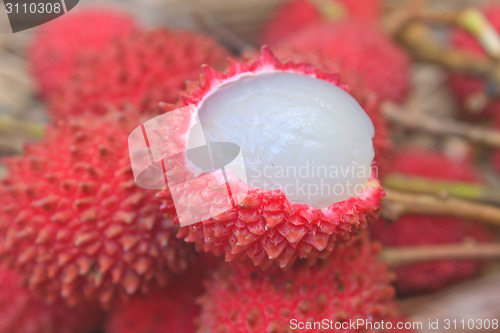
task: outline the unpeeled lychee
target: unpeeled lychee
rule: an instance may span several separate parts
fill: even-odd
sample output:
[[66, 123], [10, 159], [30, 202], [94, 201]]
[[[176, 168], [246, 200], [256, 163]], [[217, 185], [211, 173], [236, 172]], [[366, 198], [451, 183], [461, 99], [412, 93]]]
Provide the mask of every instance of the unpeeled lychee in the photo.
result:
[[[386, 246], [421, 246], [430, 245], [457, 244], [467, 241], [486, 242], [495, 239], [486, 227], [475, 223], [447, 217], [410, 215], [401, 217], [395, 222], [388, 222], [382, 219], [376, 222], [371, 228], [373, 237], [379, 240]], [[476, 261], [457, 261], [443, 260], [434, 262], [425, 262], [401, 266], [396, 269], [397, 276], [396, 285], [398, 292], [403, 295], [416, 294], [433, 291], [474, 276], [480, 271], [481, 263]], [[393, 172], [405, 175], [422, 177], [439, 180], [454, 181], [477, 182], [482, 179], [476, 172], [468, 159], [453, 159], [436, 152], [421, 150], [409, 150], [398, 154], [393, 161]]]
[[71, 75], [75, 69], [78, 59], [82, 52], [92, 50], [99, 52], [114, 40], [128, 35], [137, 29], [137, 25], [132, 17], [126, 14], [109, 9], [101, 8], [95, 8], [79, 11], [72, 11], [44, 25], [35, 35], [27, 51], [27, 55], [31, 71], [35, 78], [40, 93], [46, 98], [58, 86], [64, 83]]
[[63, 298], [71, 305], [80, 303], [84, 299], [101, 302], [106, 307], [115, 300], [146, 291], [151, 283], [164, 284], [172, 271], [181, 271], [186, 267], [189, 249], [184, 243], [176, 240], [172, 218], [158, 213], [158, 205], [154, 197], [154, 192], [141, 189], [135, 185], [128, 154], [127, 139], [129, 132], [142, 121], [130, 113], [99, 118], [88, 116], [74, 121], [61, 121], [47, 130], [47, 135], [41, 142], [27, 146], [24, 156], [5, 160], [10, 175], [0, 183], [0, 196], [2, 200], [0, 211], [0, 253], [3, 260], [19, 271], [21, 278], [31, 291], [48, 300]]
[[173, 333], [194, 333], [196, 330], [195, 320], [199, 313], [199, 307], [195, 301], [197, 295], [192, 293], [184, 288], [177, 286], [175, 288], [159, 289], [153, 289], [146, 295], [141, 295], [135, 296], [129, 301], [119, 306], [111, 312], [110, 317], [107, 321], [106, 326], [106, 333], [162, 333], [166, 332]]
[[203, 294], [204, 288], [202, 282], [218, 265], [220, 261], [213, 257], [206, 254], [201, 254], [194, 258], [192, 263], [188, 270], [181, 275], [177, 275], [168, 287], [152, 289], [147, 295], [136, 295], [131, 299], [120, 304], [111, 311], [105, 325], [107, 333], [194, 333], [196, 329], [196, 322], [200, 312], [200, 307], [195, 300]]
[[201, 34], [186, 31], [163, 29], [157, 29], [152, 31], [139, 31], [114, 41], [97, 51], [91, 51], [83, 55], [69, 80], [58, 87], [51, 97], [49, 111], [54, 118], [62, 118], [78, 115], [87, 111], [98, 114], [104, 114], [109, 107], [122, 107], [131, 106], [142, 112], [157, 112], [159, 102], [173, 103], [179, 98], [179, 92], [186, 88], [186, 80], [198, 80], [202, 65], [206, 64], [221, 69], [229, 53], [212, 38]]
[[[474, 100], [477, 100], [477, 95], [488, 95], [488, 81], [477, 77], [454, 73], [449, 76], [449, 83], [457, 98], [462, 107], [470, 113], [472, 109], [475, 115], [484, 116], [489, 116], [500, 113], [500, 101], [493, 99], [481, 107], [476, 106]], [[460, 28], [455, 28], [451, 35], [451, 42], [454, 47], [460, 50], [467, 52], [473, 56], [482, 59], [488, 58], [486, 52], [476, 38]], [[482, 7], [481, 11], [488, 20], [492, 27], [500, 34], [500, 6], [492, 4]]]
[[16, 271], [0, 268], [0, 333], [89, 333], [96, 329], [102, 316], [99, 310], [94, 309], [88, 304], [81, 304], [75, 308], [68, 308], [64, 303], [58, 302], [51, 304], [47, 304], [36, 298], [26, 289], [20, 286], [20, 278]]
[[[178, 236], [196, 244], [197, 249], [226, 255], [226, 261], [251, 259], [255, 265], [269, 266], [274, 261], [284, 268], [288, 267], [298, 258], [307, 258], [311, 261], [329, 254], [337, 243], [355, 237], [377, 214], [383, 192], [376, 177], [369, 169], [373, 158], [373, 125], [366, 114], [356, 101], [339, 86], [338, 76], [325, 74], [310, 65], [283, 64], [267, 49], [263, 49], [260, 58], [252, 64], [233, 62], [226, 75], [206, 68], [203, 82], [185, 95], [179, 105], [182, 109], [168, 113], [171, 117], [162, 130], [168, 137], [164, 144], [165, 168], [169, 186], [158, 195], [164, 202], [161, 210], [169, 212], [175, 209], [180, 219], [191, 218], [197, 223], [181, 228]], [[244, 158], [234, 166], [245, 169], [247, 180], [243, 182], [232, 168], [225, 169], [231, 194], [225, 195], [227, 186], [220, 172], [193, 179], [193, 175], [199, 174], [197, 166], [192, 166], [183, 152], [196, 144], [195, 125], [198, 115], [208, 142], [228, 142], [238, 145]], [[292, 172], [304, 167], [309, 168], [310, 176], [294, 177]], [[330, 168], [328, 179], [311, 175], [324, 167]], [[355, 169], [361, 172], [357, 176], [349, 173]], [[326, 190], [319, 191], [321, 184], [326, 184]], [[298, 191], [307, 187], [317, 191]], [[333, 174], [342, 170], [348, 174]], [[333, 188], [340, 189], [337, 194], [332, 192]], [[271, 176], [266, 178], [266, 172], [271, 172]]]
[[[379, 323], [383, 320], [387, 324], [395, 323], [400, 316], [394, 300], [394, 289], [390, 286], [391, 276], [385, 263], [380, 262], [377, 258], [379, 246], [365, 241], [357, 241], [349, 246], [344, 245], [338, 246], [328, 259], [322, 260], [311, 266], [304, 262], [298, 262], [290, 271], [272, 270], [264, 272], [247, 266], [239, 266], [223, 265], [206, 284], [206, 293], [200, 300], [202, 311], [198, 332], [238, 333], [283, 332], [320, 332], [324, 331], [347, 332], [388, 332], [392, 329], [370, 329], [366, 326], [352, 327], [348, 325], [349, 321], [366, 320]], [[324, 321], [331, 326], [313, 327], [308, 330], [305, 325]], [[335, 327], [343, 323], [348, 323], [345, 327]], [[301, 327], [293, 327], [299, 323], [303, 323]]]
[[312, 63], [324, 71], [331, 73], [339, 73], [344, 83], [348, 84], [355, 91], [362, 87], [378, 94], [381, 98], [401, 102], [405, 99], [410, 87], [410, 60], [405, 51], [373, 25], [352, 21], [347, 21], [334, 24], [321, 23], [312, 25], [301, 31], [292, 35], [273, 46], [273, 50], [280, 59], [287, 59], [296, 62]]
[[339, 19], [343, 17], [360, 20], [366, 22], [373, 22], [380, 18], [380, 10], [381, 4], [379, 0], [365, 0], [361, 1], [357, 0], [290, 0], [282, 4], [273, 14], [271, 18], [264, 28], [261, 38], [262, 43], [267, 44], [274, 44], [303, 29], [314, 23], [336, 19]]

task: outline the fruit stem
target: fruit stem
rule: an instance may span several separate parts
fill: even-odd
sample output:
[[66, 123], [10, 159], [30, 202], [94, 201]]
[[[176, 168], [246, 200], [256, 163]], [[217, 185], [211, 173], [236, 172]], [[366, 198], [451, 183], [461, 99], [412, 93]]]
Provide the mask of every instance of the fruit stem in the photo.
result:
[[405, 192], [424, 194], [428, 194], [438, 196], [451, 196], [456, 198], [487, 203], [500, 206], [500, 193], [497, 189], [480, 184], [463, 182], [445, 181], [427, 179], [422, 177], [417, 177], [399, 174], [390, 174], [383, 178], [383, 185], [388, 188]]
[[500, 59], [500, 37], [495, 29], [484, 15], [476, 8], [467, 8], [460, 13], [457, 19], [457, 24], [462, 27], [474, 36], [481, 44], [490, 57], [496, 59]]
[[474, 56], [466, 52], [460, 51], [448, 46], [444, 46], [436, 37], [431, 29], [425, 24], [425, 20], [433, 22], [447, 23], [450, 24], [458, 20], [461, 12], [451, 13], [427, 13], [417, 10], [413, 12], [407, 9], [402, 9], [389, 16], [386, 22], [386, 30], [402, 43], [416, 60], [438, 64], [443, 67], [452, 71], [470, 75], [482, 77], [491, 80], [494, 85], [492, 91], [487, 91], [490, 96], [500, 96], [500, 65], [493, 59]]
[[383, 115], [391, 122], [409, 129], [423, 131], [435, 135], [446, 136], [446, 135], [459, 137], [470, 142], [494, 148], [500, 148], [500, 131], [488, 129], [483, 127], [449, 119], [442, 119], [415, 112], [408, 112], [403, 110], [393, 103], [386, 103], [383, 108]]
[[0, 133], [5, 132], [21, 132], [29, 137], [38, 139], [43, 137], [45, 130], [45, 126], [41, 123], [27, 122], [23, 122], [4, 114], [2, 116], [0, 113]]
[[461, 244], [427, 246], [405, 247], [387, 247], [383, 249], [380, 255], [383, 260], [388, 262], [392, 266], [398, 266], [420, 262], [442, 260], [500, 260], [500, 244], [479, 244], [472, 242], [465, 242]]
[[389, 220], [395, 220], [404, 215], [420, 215], [447, 216], [500, 226], [500, 208], [490, 205], [481, 203], [477, 203], [444, 195], [445, 196], [434, 196], [426, 194], [417, 194], [388, 189], [385, 189], [386, 197], [384, 198], [381, 212], [383, 217]]

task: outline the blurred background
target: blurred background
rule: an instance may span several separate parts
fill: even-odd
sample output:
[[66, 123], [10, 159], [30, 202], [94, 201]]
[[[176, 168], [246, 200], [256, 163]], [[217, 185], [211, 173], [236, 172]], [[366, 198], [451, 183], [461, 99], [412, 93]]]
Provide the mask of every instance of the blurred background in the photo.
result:
[[[280, 0], [108, 0], [81, 0], [78, 9], [96, 5], [117, 8], [136, 17], [147, 27], [166, 26], [200, 31], [214, 36], [220, 43], [237, 52], [247, 52], [259, 47], [259, 37], [265, 24], [270, 18], [275, 9], [286, 1]], [[23, 143], [36, 140], [40, 135], [40, 126], [49, 121], [44, 105], [39, 99], [26, 63], [25, 50], [33, 34], [33, 29], [17, 33], [0, 33], [0, 156], [18, 155], [23, 152]], [[498, 264], [493, 261], [484, 274], [476, 278], [428, 295], [419, 295], [404, 299], [401, 304], [412, 319], [426, 322], [428, 318], [500, 318], [500, 274]], [[414, 113], [456, 119], [459, 107], [456, 99], [446, 83], [449, 71], [435, 61], [420, 61], [416, 55], [411, 65], [411, 91], [401, 108]], [[451, 155], [465, 156], [475, 149], [470, 142], [459, 135], [435, 135], [432, 131], [408, 130], [408, 126], [399, 126], [392, 127], [391, 135], [393, 143], [399, 148], [412, 145], [429, 148], [437, 147]], [[382, 27], [397, 36], [397, 32], [391, 31], [392, 26], [397, 26], [398, 13], [411, 6], [425, 5], [432, 11], [456, 10], [493, 1], [469, 0], [384, 0]], [[478, 166], [488, 180], [490, 186], [500, 193], [500, 179], [496, 173], [479, 162]], [[448, 26], [431, 26], [433, 35], [445, 46], [448, 42]], [[6, 174], [4, 166], [0, 163], [0, 178]], [[464, 330], [468, 332], [491, 332], [491, 330]], [[488, 126], [487, 120], [479, 126]], [[6, 25], [5, 16], [0, 24]]]

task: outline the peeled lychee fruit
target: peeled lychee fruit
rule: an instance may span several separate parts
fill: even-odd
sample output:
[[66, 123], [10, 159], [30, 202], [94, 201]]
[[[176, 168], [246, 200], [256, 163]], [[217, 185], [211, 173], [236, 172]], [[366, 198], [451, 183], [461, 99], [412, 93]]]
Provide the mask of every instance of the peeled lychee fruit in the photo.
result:
[[344, 83], [348, 84], [354, 90], [364, 87], [378, 94], [381, 98], [399, 102], [404, 100], [410, 88], [409, 71], [410, 61], [406, 52], [375, 27], [361, 22], [348, 21], [334, 24], [314, 24], [303, 30], [290, 36], [272, 48], [279, 59], [287, 59], [296, 62], [312, 63], [327, 72], [340, 74]]
[[338, 20], [344, 18], [354, 19], [366, 22], [375, 22], [380, 16], [380, 9], [381, 5], [380, 0], [289, 0], [278, 7], [265, 27], [262, 33], [261, 40], [264, 44], [274, 44], [279, 42], [292, 34], [297, 32], [307, 27], [312, 24], [332, 20]]
[[[263, 273], [257, 269], [241, 266], [223, 265], [206, 284], [206, 293], [200, 300], [202, 310], [198, 332], [241, 333], [280, 332], [388, 332], [392, 329], [370, 329], [369, 324], [363, 323], [356, 327], [349, 327], [349, 321], [365, 320], [379, 323], [383, 321], [390, 326], [400, 315], [393, 298], [395, 293], [390, 284], [391, 275], [387, 270], [387, 265], [377, 259], [379, 246], [366, 242], [356, 242], [350, 246], [342, 245], [337, 248], [328, 259], [319, 261], [312, 267], [304, 262], [298, 262], [290, 271], [272, 270]], [[323, 323], [331, 326], [304, 326], [315, 322]], [[340, 326], [342, 322], [347, 323], [344, 327]]]
[[76, 11], [71, 11], [61, 17], [45, 24], [38, 31], [34, 37], [28, 50], [27, 55], [31, 71], [35, 78], [39, 92], [46, 98], [52, 92], [54, 88], [60, 85], [69, 78], [75, 69], [80, 54], [85, 51], [92, 50], [99, 52], [114, 40], [128, 35], [137, 28], [133, 18], [126, 14], [109, 9], [99, 8]]
[[69, 308], [63, 303], [59, 302], [52, 304], [46, 304], [33, 296], [28, 290], [20, 286], [20, 280], [17, 272], [0, 267], [0, 333], [90, 333], [96, 328], [101, 318], [101, 312], [88, 305], [80, 305], [75, 308]]
[[122, 114], [99, 118], [88, 117], [66, 122], [62, 121], [47, 129], [46, 138], [40, 142], [26, 147], [24, 156], [5, 160], [10, 175], [0, 183], [0, 196], [2, 200], [0, 211], [0, 252], [2, 259], [20, 272], [20, 276], [30, 290], [48, 300], [63, 298], [71, 305], [79, 303], [82, 299], [99, 300], [105, 307], [115, 300], [146, 291], [151, 283], [163, 285], [171, 272], [183, 270], [187, 264], [189, 249], [186, 244], [175, 239], [175, 229], [171, 218], [159, 213], [154, 192], [142, 189], [135, 185], [128, 154], [127, 139], [129, 132], [142, 121], [129, 114]]
[[[198, 249], [219, 255], [225, 253], [227, 261], [250, 258], [255, 265], [267, 266], [274, 261], [284, 268], [289, 266], [298, 258], [307, 258], [312, 261], [331, 252], [337, 241], [344, 241], [356, 236], [367, 224], [377, 216], [383, 191], [371, 167], [374, 156], [373, 144], [374, 128], [368, 116], [355, 100], [341, 86], [337, 75], [325, 74], [313, 66], [304, 64], [282, 63], [265, 47], [259, 59], [251, 64], [233, 62], [225, 75], [206, 67], [203, 82], [184, 96], [179, 104], [181, 109], [165, 114], [170, 117], [161, 130], [163, 134], [167, 133], [163, 146], [164, 167], [169, 186], [157, 195], [164, 203], [161, 210], [169, 212], [175, 209], [181, 225], [191, 224], [180, 229], [178, 236], [196, 244]], [[218, 151], [224, 145], [231, 147], [236, 146], [236, 154], [223, 162], [225, 156], [214, 163], [224, 165], [223, 171], [210, 172], [195, 161], [191, 153], [212, 147], [212, 156], [228, 154], [230, 150]], [[199, 117], [203, 134], [196, 124]]]
[[[380, 240], [385, 246], [416, 246], [458, 244], [467, 241], [486, 242], [494, 239], [488, 229], [482, 225], [450, 217], [409, 215], [401, 217], [395, 222], [390, 222], [380, 219], [371, 227], [373, 238]], [[396, 269], [397, 276], [396, 285], [398, 292], [403, 295], [416, 294], [438, 290], [451, 284], [465, 280], [477, 274], [480, 270], [482, 263], [475, 261], [459, 261], [443, 260], [441, 261], [425, 262], [401, 266]], [[431, 179], [453, 181], [478, 182], [481, 178], [476, 172], [469, 160], [453, 159], [436, 152], [420, 150], [409, 150], [398, 154], [393, 161], [393, 172], [411, 176], [423, 177]]]
[[119, 107], [131, 106], [142, 112], [157, 112], [159, 102], [174, 103], [179, 97], [179, 92], [185, 90], [187, 80], [198, 80], [202, 65], [206, 64], [219, 68], [225, 65], [228, 52], [211, 37], [191, 32], [161, 29], [150, 31], [139, 31], [111, 43], [101, 50], [85, 53], [70, 79], [53, 93], [50, 100], [50, 111], [53, 117], [60, 118], [77, 115], [87, 111], [102, 115], [110, 106]]
[[[449, 83], [459, 102], [466, 112], [473, 112], [477, 116], [486, 116], [500, 113], [500, 101], [497, 99], [493, 99], [480, 107], [474, 101], [478, 99], [478, 95], [488, 95], [488, 81], [477, 77], [454, 73], [449, 76]], [[473, 56], [484, 59], [488, 57], [484, 49], [476, 38], [464, 30], [456, 27], [451, 34], [451, 42], [454, 47], [460, 50], [467, 52]], [[488, 20], [492, 27], [500, 34], [500, 6], [491, 4], [482, 8], [481, 11]]]

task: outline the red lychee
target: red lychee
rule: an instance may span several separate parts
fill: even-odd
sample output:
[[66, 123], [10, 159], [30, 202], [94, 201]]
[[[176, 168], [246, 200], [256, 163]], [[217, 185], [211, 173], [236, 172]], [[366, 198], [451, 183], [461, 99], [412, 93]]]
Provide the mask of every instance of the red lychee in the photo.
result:
[[[252, 64], [233, 62], [226, 74], [218, 73], [207, 67], [201, 85], [186, 94], [179, 105], [182, 109], [166, 113], [171, 117], [162, 130], [167, 136], [163, 157], [169, 187], [158, 195], [164, 202], [161, 209], [169, 213], [175, 209], [180, 220], [190, 219], [193, 224], [180, 229], [178, 236], [196, 244], [198, 249], [225, 255], [227, 261], [250, 258], [255, 265], [268, 266], [274, 261], [284, 268], [289, 266], [298, 258], [307, 258], [312, 261], [331, 252], [336, 243], [355, 237], [377, 215], [383, 191], [375, 175], [370, 169], [373, 158], [373, 125], [359, 104], [339, 86], [337, 75], [325, 74], [313, 66], [304, 64], [282, 63], [267, 49], [263, 49], [260, 58]], [[244, 157], [226, 170], [227, 182], [220, 172], [215, 172], [200, 178], [198, 166], [193, 166], [184, 152], [197, 144], [196, 117], [200, 119], [207, 142], [236, 144]], [[293, 177], [295, 173], [304, 168], [309, 175]], [[247, 178], [244, 182], [237, 172], [242, 167]], [[328, 166], [329, 179], [321, 178]], [[357, 176], [350, 174], [353, 169], [361, 171]], [[341, 171], [349, 173], [347, 178], [340, 177]]]
[[343, 81], [355, 91], [359, 87], [363, 87], [377, 93], [381, 98], [400, 102], [404, 100], [410, 88], [409, 72], [410, 68], [410, 60], [406, 52], [375, 27], [361, 22], [347, 21], [335, 24], [315, 24], [297, 33], [292, 35], [273, 47], [273, 51], [281, 59], [287, 59], [297, 62], [311, 63], [317, 66], [322, 70], [331, 73], [339, 73]]
[[[470, 109], [471, 105], [474, 105], [474, 96], [481, 94], [487, 94], [488, 90], [488, 84], [484, 79], [460, 74], [451, 74], [449, 78], [449, 83], [459, 102], [466, 112]], [[451, 35], [451, 42], [453, 46], [460, 50], [465, 51], [476, 57], [485, 59], [487, 55], [484, 49], [474, 36], [459, 28], [455, 28]], [[492, 5], [484, 6], [481, 10], [492, 26], [500, 34], [500, 5]], [[500, 113], [500, 101], [496, 99], [490, 101], [483, 107], [477, 110], [473, 110], [477, 115], [486, 116]]]
[[141, 122], [135, 116], [123, 113], [98, 119], [90, 116], [71, 121], [61, 121], [47, 129], [46, 137], [40, 142], [26, 147], [24, 156], [5, 160], [10, 175], [0, 183], [0, 196], [2, 200], [0, 211], [0, 253], [3, 259], [18, 270], [30, 290], [49, 300], [63, 298], [70, 304], [78, 304], [82, 299], [97, 300], [106, 306], [116, 299], [147, 291], [150, 283], [163, 284], [171, 271], [179, 271], [185, 268], [190, 247], [176, 239], [172, 219], [159, 213], [154, 193], [137, 187], [134, 181], [128, 154], [127, 138], [130, 131]]
[[323, 21], [328, 21], [330, 15], [335, 16], [339, 19], [343, 17], [360, 20], [366, 22], [375, 22], [380, 16], [380, 9], [381, 5], [380, 0], [365, 0], [361, 1], [357, 0], [290, 0], [278, 7], [269, 21], [265, 26], [260, 40], [265, 44], [276, 44], [290, 35], [299, 31], [312, 24]]
[[17, 272], [0, 267], [0, 333], [89, 333], [96, 329], [102, 316], [99, 310], [94, 309], [90, 306], [81, 304], [75, 308], [69, 308], [63, 303], [59, 302], [52, 304], [46, 304], [35, 297], [26, 289], [20, 286], [20, 280]]
[[126, 14], [109, 9], [101, 8], [95, 8], [78, 11], [72, 11], [44, 25], [35, 35], [27, 52], [30, 69], [36, 80], [39, 92], [46, 98], [52, 92], [54, 88], [62, 84], [73, 73], [79, 56], [83, 51], [92, 50], [99, 51], [114, 40], [126, 36], [136, 29], [136, 24], [133, 18]]
[[195, 301], [203, 293], [204, 289], [202, 282], [221, 262], [214, 257], [202, 253], [195, 258], [187, 271], [180, 275], [176, 276], [170, 285], [164, 288], [155, 288], [146, 295], [138, 295], [114, 308], [110, 313], [105, 325], [107, 333], [194, 333], [196, 329], [196, 320], [200, 313], [200, 307]]
[[50, 111], [54, 119], [77, 115], [89, 110], [94, 113], [102, 114], [110, 107], [132, 106], [142, 112], [151, 112], [157, 110], [159, 102], [174, 103], [179, 97], [179, 92], [185, 89], [187, 80], [198, 80], [201, 66], [205, 64], [219, 68], [226, 63], [228, 52], [211, 37], [186, 31], [161, 29], [150, 31], [138, 31], [126, 37], [114, 41], [101, 50], [85, 53], [70, 79], [53, 93], [50, 100]]
[[[279, 332], [327, 332], [388, 332], [392, 329], [371, 329], [369, 325], [350, 326], [349, 321], [367, 320], [373, 323], [383, 321], [389, 324], [397, 325], [396, 320], [400, 317], [394, 298], [394, 289], [390, 286], [391, 277], [386, 264], [377, 259], [379, 246], [363, 241], [348, 246], [344, 245], [338, 246], [329, 258], [318, 262], [312, 267], [304, 262], [298, 262], [290, 271], [272, 270], [265, 272], [246, 266], [223, 265], [206, 284], [206, 293], [200, 300], [202, 310], [198, 332], [242, 333]], [[321, 324], [329, 326], [317, 326]]]
[[[402, 217], [393, 223], [381, 219], [371, 227], [373, 237], [388, 246], [418, 246], [461, 243], [468, 240], [480, 242], [493, 240], [493, 236], [486, 227], [475, 223], [447, 217], [410, 215]], [[397, 277], [396, 286], [399, 293], [406, 295], [433, 291], [466, 279], [477, 274], [481, 267], [481, 263], [474, 261], [444, 261], [426, 262], [401, 266], [396, 269]], [[393, 172], [414, 176], [440, 180], [455, 181], [478, 182], [481, 178], [476, 172], [468, 159], [453, 159], [437, 152], [421, 150], [407, 150], [398, 154], [393, 161]]]

